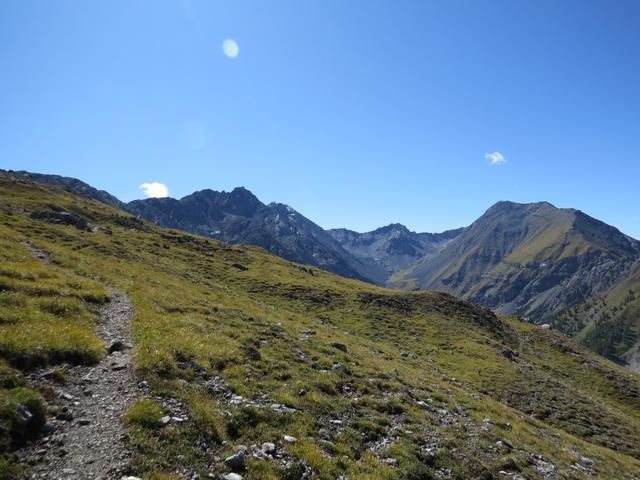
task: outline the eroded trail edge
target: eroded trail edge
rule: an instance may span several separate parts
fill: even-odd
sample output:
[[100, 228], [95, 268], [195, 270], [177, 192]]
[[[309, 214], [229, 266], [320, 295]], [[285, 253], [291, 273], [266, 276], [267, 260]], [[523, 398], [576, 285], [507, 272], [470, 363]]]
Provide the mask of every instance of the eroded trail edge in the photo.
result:
[[121, 291], [111, 288], [111, 300], [100, 312], [96, 331], [108, 349], [108, 354], [95, 366], [72, 366], [67, 369], [68, 378], [64, 384], [55, 383], [52, 370], [40, 370], [29, 375], [29, 382], [45, 393], [50, 407], [49, 419], [42, 438], [25, 450], [23, 460], [32, 465], [32, 478], [47, 479], [83, 479], [104, 480], [119, 479], [129, 471], [131, 456], [126, 447], [126, 430], [121, 418], [131, 402], [144, 395], [144, 384], [139, 384], [134, 373], [131, 348], [130, 325], [134, 310], [131, 300]]

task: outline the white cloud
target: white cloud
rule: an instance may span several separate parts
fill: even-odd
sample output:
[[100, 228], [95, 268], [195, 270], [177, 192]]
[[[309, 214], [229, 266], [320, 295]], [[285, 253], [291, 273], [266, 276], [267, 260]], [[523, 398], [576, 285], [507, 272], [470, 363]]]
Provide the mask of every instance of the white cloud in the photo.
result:
[[149, 183], [143, 183], [139, 188], [143, 190], [147, 197], [152, 198], [162, 198], [168, 196], [168, 190], [167, 186], [161, 183], [155, 182]]
[[506, 162], [506, 157], [505, 159], [504, 155], [499, 152], [495, 152], [491, 153], [486, 153], [485, 155], [485, 159], [489, 161], [492, 165], [498, 165]]
[[234, 58], [238, 56], [239, 52], [239, 46], [235, 40], [231, 39], [225, 39], [222, 45], [222, 48], [224, 53], [227, 57]]

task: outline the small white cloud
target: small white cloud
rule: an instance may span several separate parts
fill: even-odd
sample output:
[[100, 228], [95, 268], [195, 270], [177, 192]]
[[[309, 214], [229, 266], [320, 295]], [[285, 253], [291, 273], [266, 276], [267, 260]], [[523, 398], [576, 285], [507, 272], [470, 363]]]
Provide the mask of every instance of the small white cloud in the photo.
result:
[[168, 196], [168, 190], [167, 186], [161, 183], [155, 182], [149, 183], [143, 183], [139, 188], [143, 190], [147, 197], [152, 198], [162, 198]]
[[227, 57], [234, 58], [238, 56], [239, 52], [239, 45], [235, 40], [231, 39], [225, 39], [222, 45], [222, 48], [224, 53]]
[[505, 159], [504, 155], [499, 152], [494, 152], [492, 153], [486, 153], [485, 155], [485, 159], [489, 161], [491, 165], [497, 165], [502, 164], [506, 162], [506, 157]]

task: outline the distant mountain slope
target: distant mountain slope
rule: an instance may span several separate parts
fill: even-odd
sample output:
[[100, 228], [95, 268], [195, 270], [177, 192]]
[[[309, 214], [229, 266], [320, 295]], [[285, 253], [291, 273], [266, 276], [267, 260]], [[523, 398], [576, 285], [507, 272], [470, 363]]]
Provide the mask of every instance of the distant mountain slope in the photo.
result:
[[24, 171], [9, 171], [0, 170], [0, 173], [10, 173], [14, 178], [19, 179], [28, 180], [34, 182], [62, 186], [70, 191], [81, 194], [88, 197], [102, 202], [115, 207], [122, 208], [124, 204], [114, 196], [103, 190], [99, 190], [84, 182], [75, 178], [56, 175], [35, 173]]
[[578, 305], [554, 317], [551, 322], [554, 326], [575, 336], [577, 340], [594, 351], [615, 361], [628, 364], [632, 370], [640, 371], [640, 259], [631, 268], [629, 274], [606, 291], [590, 298]]
[[628, 274], [633, 263], [640, 255], [639, 243], [616, 229], [577, 210], [559, 209], [548, 203], [519, 204], [511, 202], [499, 202], [445, 247], [437, 257], [427, 259], [393, 277], [391, 283], [396, 286], [407, 288], [445, 290], [462, 298], [494, 308], [500, 312], [520, 314], [538, 322], [542, 322], [600, 292], [604, 292]]
[[330, 235], [317, 225], [287, 205], [276, 203], [265, 205], [247, 189], [241, 187], [229, 192], [219, 192], [211, 190], [198, 191], [179, 200], [168, 198], [138, 200], [126, 203], [125, 210], [161, 226], [179, 229], [233, 243], [257, 245], [279, 256], [292, 261], [314, 265], [347, 277], [370, 281], [384, 281], [383, 272], [375, 264], [358, 259], [348, 252]]
[[441, 233], [420, 233], [412, 232], [403, 225], [395, 223], [369, 232], [361, 233], [346, 229], [334, 229], [328, 231], [346, 250], [361, 260], [374, 263], [380, 266], [388, 277], [401, 270], [407, 269], [420, 260], [425, 260], [435, 257], [453, 239], [462, 232], [462, 228]]

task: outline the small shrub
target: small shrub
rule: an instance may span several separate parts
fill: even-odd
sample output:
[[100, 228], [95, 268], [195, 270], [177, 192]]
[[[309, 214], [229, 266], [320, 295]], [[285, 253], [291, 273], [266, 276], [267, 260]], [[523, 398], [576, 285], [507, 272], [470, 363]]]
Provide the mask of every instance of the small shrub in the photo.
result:
[[384, 428], [369, 420], [365, 418], [355, 420], [352, 424], [352, 428], [357, 430], [364, 435], [365, 440], [369, 442], [374, 441], [381, 437], [385, 432]]
[[22, 387], [18, 387], [10, 390], [0, 391], [0, 432], [4, 432], [4, 436], [0, 434], [0, 452], [10, 448], [22, 446], [28, 440], [35, 437], [46, 421], [45, 408], [45, 404], [44, 400], [40, 394], [32, 390]]
[[25, 385], [24, 384], [24, 380], [21, 374], [18, 370], [11, 368], [5, 361], [0, 360], [0, 388], [11, 389]]
[[56, 298], [44, 299], [39, 301], [40, 309], [50, 314], [63, 317], [67, 317], [75, 315], [81, 315], [83, 310], [76, 299], [58, 297]]
[[154, 428], [159, 426], [161, 418], [164, 416], [164, 412], [161, 406], [157, 402], [148, 399], [140, 400], [133, 403], [132, 404], [124, 415], [124, 422], [130, 425], [133, 424], [148, 428]]
[[208, 439], [216, 443], [220, 443], [223, 439], [222, 434], [226, 429], [226, 424], [224, 418], [221, 413], [217, 410], [213, 404], [204, 397], [196, 397], [190, 404], [190, 408], [194, 422], [200, 432]]
[[68, 377], [67, 372], [62, 368], [55, 368], [52, 372], [52, 379], [56, 382], [60, 384], [66, 384]]

